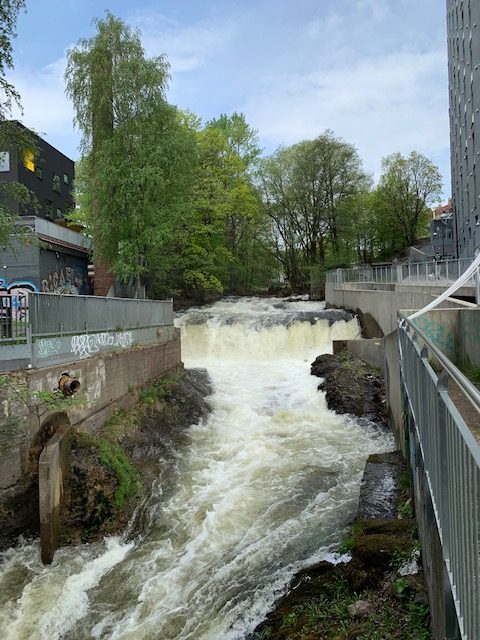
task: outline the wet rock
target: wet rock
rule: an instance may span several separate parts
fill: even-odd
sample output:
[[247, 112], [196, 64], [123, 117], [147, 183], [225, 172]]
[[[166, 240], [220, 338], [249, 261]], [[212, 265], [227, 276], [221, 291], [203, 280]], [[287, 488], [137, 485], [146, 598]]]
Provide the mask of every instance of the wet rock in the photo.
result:
[[398, 507], [400, 478], [403, 468], [403, 460], [400, 451], [370, 455], [367, 461], [363, 477], [359, 499], [358, 518], [365, 519], [395, 519]]
[[351, 617], [356, 618], [362, 618], [366, 617], [370, 614], [373, 609], [373, 605], [371, 602], [363, 600], [358, 600], [347, 607], [347, 609]]
[[311, 364], [311, 374], [325, 379], [317, 388], [325, 392], [328, 407], [338, 413], [346, 413], [358, 416], [368, 416], [378, 423], [384, 426], [388, 424], [385, 397], [385, 390], [381, 373], [364, 362], [356, 356], [346, 351], [343, 351], [335, 355], [321, 355]]

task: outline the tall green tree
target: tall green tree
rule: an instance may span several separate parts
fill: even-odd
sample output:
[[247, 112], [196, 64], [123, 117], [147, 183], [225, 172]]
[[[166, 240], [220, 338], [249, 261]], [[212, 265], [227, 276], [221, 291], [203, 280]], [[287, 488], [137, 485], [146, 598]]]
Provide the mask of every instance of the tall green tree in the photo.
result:
[[368, 182], [355, 147], [335, 137], [330, 130], [314, 139], [301, 142], [286, 148], [282, 148], [261, 163], [259, 174], [259, 183], [265, 210], [271, 221], [272, 234], [276, 248], [276, 256], [282, 264], [287, 277], [294, 288], [303, 289], [307, 286], [310, 267], [323, 264], [330, 255], [335, 262], [343, 261], [349, 246], [348, 233], [351, 226], [350, 218], [353, 214], [353, 197], [366, 188]]
[[81, 216], [88, 224], [94, 240], [95, 252], [123, 282], [134, 276], [141, 276], [144, 281], [154, 287], [160, 271], [169, 271], [178, 230], [190, 213], [191, 197], [196, 159], [195, 137], [177, 109], [166, 102], [165, 91], [168, 75], [168, 65], [164, 57], [146, 58], [140, 39], [140, 34], [109, 13], [104, 20], [96, 20], [97, 32], [91, 39], [82, 40], [69, 52], [66, 73], [67, 93], [73, 101], [76, 122], [82, 133], [83, 169], [80, 198]]
[[245, 287], [245, 272], [253, 273], [249, 265], [251, 258], [249, 249], [253, 239], [260, 209], [260, 204], [253, 183], [253, 171], [260, 153], [257, 131], [248, 125], [244, 115], [235, 112], [230, 116], [223, 114], [219, 117], [208, 122], [205, 128], [205, 139], [216, 140], [218, 147], [214, 162], [217, 168], [217, 176], [220, 180], [220, 189], [217, 208], [222, 214], [224, 233], [224, 244], [231, 257], [226, 285], [230, 290]]
[[379, 223], [385, 240], [394, 241], [391, 245], [393, 251], [409, 246], [419, 237], [428, 232], [428, 226], [430, 207], [441, 195], [442, 189], [442, 177], [440, 171], [430, 159], [413, 150], [408, 156], [404, 156], [399, 153], [392, 154], [383, 160], [383, 171], [377, 190], [377, 210], [380, 214]]

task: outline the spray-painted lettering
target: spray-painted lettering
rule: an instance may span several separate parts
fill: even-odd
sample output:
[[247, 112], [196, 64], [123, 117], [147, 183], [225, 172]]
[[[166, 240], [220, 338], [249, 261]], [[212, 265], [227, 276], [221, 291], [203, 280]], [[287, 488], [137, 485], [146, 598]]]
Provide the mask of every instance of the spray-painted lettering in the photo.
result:
[[47, 339], [42, 339], [37, 342], [38, 354], [38, 358], [51, 358], [55, 357], [59, 354], [61, 346], [61, 340], [54, 338], [49, 338]]
[[48, 274], [41, 282], [41, 288], [42, 292], [63, 294], [66, 295], [78, 295], [84, 286], [85, 277], [81, 272], [69, 266], [65, 266]]
[[108, 350], [112, 348], [120, 348], [125, 349], [131, 347], [133, 342], [132, 332], [105, 332], [101, 333], [76, 335], [71, 338], [71, 352], [81, 359], [85, 359], [102, 351]]

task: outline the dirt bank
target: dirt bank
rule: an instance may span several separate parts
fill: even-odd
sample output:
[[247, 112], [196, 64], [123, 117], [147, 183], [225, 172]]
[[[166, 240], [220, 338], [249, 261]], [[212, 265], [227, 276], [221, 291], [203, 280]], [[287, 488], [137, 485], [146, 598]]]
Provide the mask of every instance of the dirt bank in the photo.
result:
[[122, 533], [136, 508], [148, 493], [154, 480], [166, 472], [171, 461], [170, 450], [181, 446], [186, 428], [208, 415], [209, 408], [204, 398], [211, 393], [210, 383], [205, 370], [182, 371], [176, 375], [158, 380], [138, 393], [138, 402], [132, 410], [118, 412], [95, 436], [78, 433], [73, 438], [70, 469], [66, 484], [61, 544], [96, 541], [106, 535]]

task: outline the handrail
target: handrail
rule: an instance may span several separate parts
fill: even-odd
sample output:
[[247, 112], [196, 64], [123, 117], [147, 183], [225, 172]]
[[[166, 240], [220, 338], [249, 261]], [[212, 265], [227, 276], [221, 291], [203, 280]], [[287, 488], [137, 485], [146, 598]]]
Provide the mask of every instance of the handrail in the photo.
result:
[[468, 379], [445, 355], [442, 351], [432, 343], [423, 331], [416, 326], [414, 322], [401, 312], [398, 312], [402, 319], [400, 322], [405, 322], [407, 326], [417, 333], [428, 348], [437, 359], [446, 371], [458, 385], [477, 411], [480, 413], [480, 392]]

